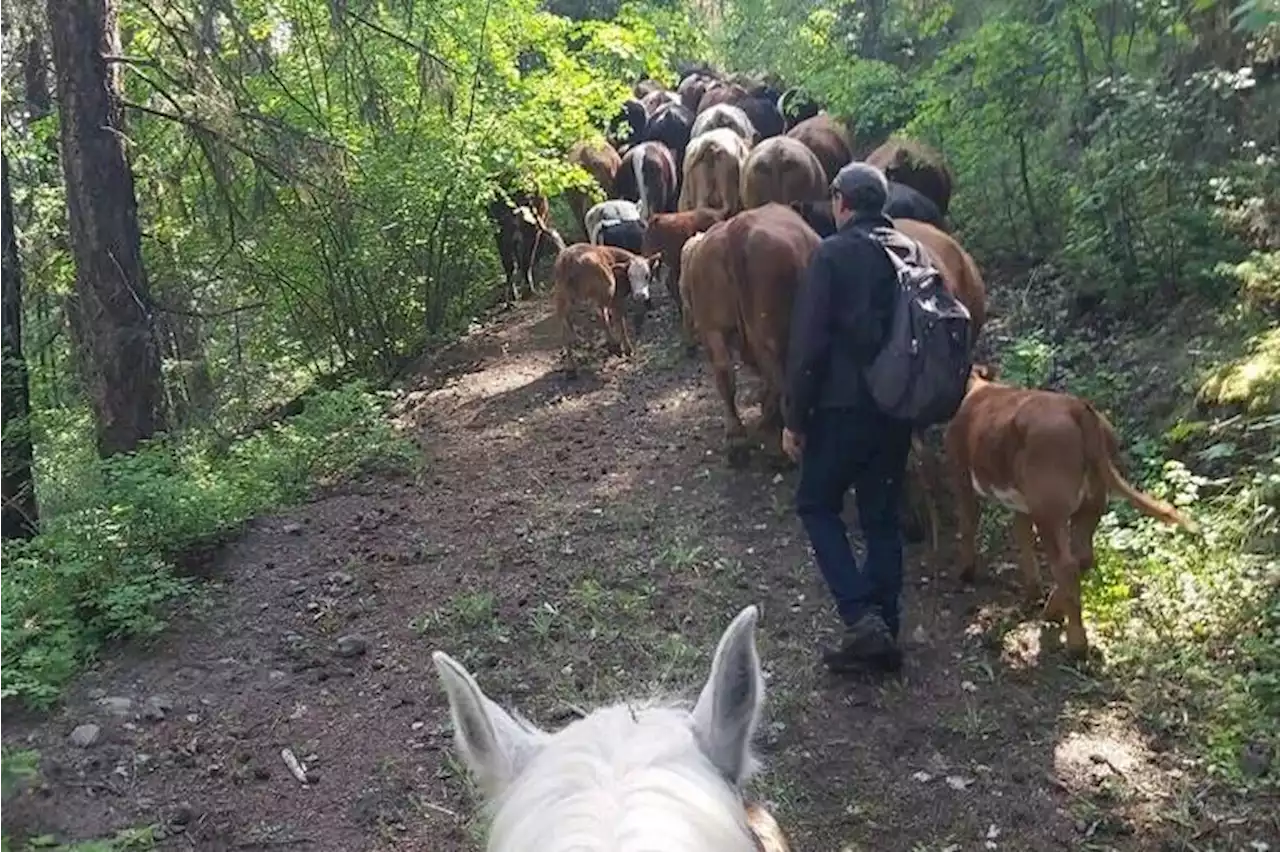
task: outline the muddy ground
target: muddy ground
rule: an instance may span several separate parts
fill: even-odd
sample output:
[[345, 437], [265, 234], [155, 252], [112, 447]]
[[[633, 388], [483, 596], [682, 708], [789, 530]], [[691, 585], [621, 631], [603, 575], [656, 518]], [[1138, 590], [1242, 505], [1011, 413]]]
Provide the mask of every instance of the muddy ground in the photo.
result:
[[[1053, 635], [1019, 609], [1002, 531], [989, 580], [966, 590], [950, 581], [947, 556], [909, 550], [905, 598], [908, 659], [902, 678], [882, 683], [836, 680], [817, 665], [818, 648], [835, 638], [835, 620], [791, 508], [795, 472], [777, 473], [757, 458], [743, 471], [724, 464], [722, 419], [705, 366], [680, 355], [669, 305], [662, 305], [632, 363], [595, 353], [576, 382], [559, 373], [555, 326], [541, 301], [506, 314], [432, 361], [401, 393], [395, 414], [424, 450], [421, 470], [348, 483], [295, 510], [255, 521], [221, 556], [203, 593], [155, 643], [118, 648], [71, 689], [63, 707], [46, 717], [5, 716], [4, 743], [43, 752], [43, 781], [4, 809], [7, 830], [78, 839], [149, 824], [163, 849], [461, 850], [478, 848], [484, 825], [460, 767], [451, 756], [446, 705], [428, 655], [443, 648], [467, 664], [490, 695], [552, 728], [571, 719], [575, 708], [659, 691], [692, 695], [701, 684], [714, 642], [735, 613], [749, 602], [761, 605], [760, 649], [768, 675], [767, 715], [759, 741], [767, 766], [754, 791], [773, 805], [796, 850], [1147, 849], [1280, 849], [1274, 815], [1231, 812], [1177, 746], [1148, 735], [1099, 670], [1068, 666]], [[311, 784], [295, 781], [280, 756], [287, 747], [308, 766]], [[96, 742], [77, 746], [70, 736], [79, 725], [97, 725]]]

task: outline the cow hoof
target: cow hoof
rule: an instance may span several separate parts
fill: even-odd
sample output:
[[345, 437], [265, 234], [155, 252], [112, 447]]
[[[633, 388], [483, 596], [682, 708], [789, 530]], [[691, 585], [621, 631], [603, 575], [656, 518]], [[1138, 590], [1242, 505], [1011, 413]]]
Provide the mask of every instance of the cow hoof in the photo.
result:
[[957, 582], [962, 585], [974, 585], [976, 577], [976, 566], [970, 565], [971, 566], [962, 567], [958, 572], [956, 576]]
[[731, 445], [728, 450], [727, 457], [729, 466], [737, 470], [745, 467], [749, 460], [749, 449], [744, 445]]
[[1087, 642], [1082, 644], [1074, 644], [1067, 642], [1065, 649], [1065, 653], [1068, 659], [1077, 663], [1083, 663], [1088, 661], [1090, 654], [1090, 650]]

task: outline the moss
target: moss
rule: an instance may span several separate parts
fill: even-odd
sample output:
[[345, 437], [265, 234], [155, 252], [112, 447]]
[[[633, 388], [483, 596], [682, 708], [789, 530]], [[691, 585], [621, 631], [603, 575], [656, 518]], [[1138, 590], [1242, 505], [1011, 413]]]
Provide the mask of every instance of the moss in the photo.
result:
[[1259, 415], [1280, 411], [1280, 328], [1274, 328], [1256, 336], [1251, 340], [1248, 354], [1216, 369], [1201, 386], [1196, 399], [1202, 406], [1239, 408], [1250, 414]]

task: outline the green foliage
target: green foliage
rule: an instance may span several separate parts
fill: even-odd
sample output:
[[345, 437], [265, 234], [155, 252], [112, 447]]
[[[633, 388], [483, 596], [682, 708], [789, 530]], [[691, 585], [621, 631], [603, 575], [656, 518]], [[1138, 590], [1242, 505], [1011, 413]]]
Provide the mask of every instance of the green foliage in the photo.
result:
[[313, 395], [300, 415], [219, 449], [215, 435], [199, 432], [154, 441], [138, 453], [98, 462], [87, 454], [48, 459], [47, 451], [61, 445], [56, 441], [39, 443], [42, 469], [77, 470], [49, 489], [55, 512], [48, 515], [40, 535], [29, 543], [4, 543], [3, 599], [3, 695], [41, 706], [55, 700], [61, 686], [108, 639], [151, 635], [164, 627], [164, 604], [190, 590], [190, 581], [174, 574], [172, 561], [190, 550], [219, 542], [256, 513], [306, 497], [312, 483], [346, 475], [369, 463], [405, 464], [413, 458], [406, 443], [391, 431], [378, 398], [355, 386]]
[[1274, 555], [1280, 540], [1280, 455], [1274, 445], [1270, 457], [1225, 489], [1175, 462], [1166, 462], [1163, 482], [1155, 491], [1191, 513], [1205, 528], [1202, 541], [1148, 519], [1122, 522], [1118, 513], [1107, 514], [1097, 535], [1096, 570], [1086, 577], [1085, 608], [1108, 652], [1109, 664], [1152, 726], [1162, 734], [1192, 742], [1208, 756], [1212, 770], [1236, 782], [1242, 782], [1238, 757], [1245, 744], [1280, 747], [1274, 723], [1280, 712], [1280, 604]]
[[157, 838], [156, 826], [143, 826], [120, 830], [112, 838], [65, 843], [61, 843], [51, 836], [42, 836], [29, 840], [24, 847], [25, 852], [105, 852], [145, 852], [156, 848]]
[[1034, 388], [1043, 387], [1048, 383], [1054, 352], [1053, 348], [1038, 331], [1016, 339], [1001, 355], [1000, 381], [1022, 387]]
[[0, 798], [6, 801], [13, 795], [28, 781], [38, 776], [40, 755], [36, 750], [11, 750], [7, 749], [0, 750]]

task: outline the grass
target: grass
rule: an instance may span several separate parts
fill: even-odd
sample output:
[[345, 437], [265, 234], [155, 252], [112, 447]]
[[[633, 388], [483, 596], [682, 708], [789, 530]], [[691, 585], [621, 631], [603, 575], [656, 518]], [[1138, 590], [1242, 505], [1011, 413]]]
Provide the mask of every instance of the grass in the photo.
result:
[[155, 634], [164, 628], [166, 605], [192, 592], [195, 585], [178, 569], [179, 563], [207, 561], [218, 544], [235, 534], [246, 520], [267, 510], [303, 500], [317, 484], [330, 482], [371, 464], [405, 465], [414, 457], [408, 443], [393, 433], [379, 399], [357, 387], [317, 394], [298, 417], [220, 449], [215, 435], [195, 431], [156, 439], [132, 455], [100, 461], [89, 450], [88, 421], [73, 416], [39, 424], [37, 474], [43, 517], [41, 534], [29, 542], [3, 544], [3, 695], [40, 708], [56, 702], [62, 687], [110, 640]]

